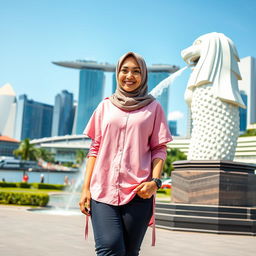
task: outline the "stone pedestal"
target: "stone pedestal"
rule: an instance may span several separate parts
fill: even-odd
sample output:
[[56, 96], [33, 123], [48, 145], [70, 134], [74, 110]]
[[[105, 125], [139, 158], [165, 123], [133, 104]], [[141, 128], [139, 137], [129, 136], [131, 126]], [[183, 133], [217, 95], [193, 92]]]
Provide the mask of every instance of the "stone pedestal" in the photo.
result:
[[240, 163], [241, 162], [225, 161], [178, 161], [173, 163], [175, 169], [172, 173], [172, 204], [156, 204], [156, 224], [160, 227], [175, 230], [237, 234], [252, 235], [256, 235], [256, 176], [254, 172], [256, 165]]
[[177, 161], [173, 164], [175, 169], [172, 173], [172, 202], [175, 203], [193, 204], [208, 205], [235, 206], [256, 206], [256, 176], [254, 172], [256, 165], [242, 163], [238, 162], [219, 160], [204, 161], [200, 160], [201, 161]]

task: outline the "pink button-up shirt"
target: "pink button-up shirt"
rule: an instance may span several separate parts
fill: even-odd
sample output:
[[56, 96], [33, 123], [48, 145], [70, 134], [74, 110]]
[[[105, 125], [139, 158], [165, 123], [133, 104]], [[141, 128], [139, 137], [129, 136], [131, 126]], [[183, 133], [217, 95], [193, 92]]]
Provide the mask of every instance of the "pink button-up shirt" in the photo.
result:
[[132, 111], [125, 111], [120, 109], [111, 103], [111, 101], [107, 98], [100, 103], [94, 112], [83, 133], [92, 139], [92, 144], [88, 156], [97, 156], [90, 184], [90, 190], [92, 198], [97, 201], [113, 205], [122, 205], [128, 203], [137, 193], [133, 191], [140, 183], [151, 180], [152, 170], [152, 161], [157, 158], [166, 159], [166, 144], [172, 140], [163, 110], [160, 104], [155, 100], [148, 105], [140, 109]]

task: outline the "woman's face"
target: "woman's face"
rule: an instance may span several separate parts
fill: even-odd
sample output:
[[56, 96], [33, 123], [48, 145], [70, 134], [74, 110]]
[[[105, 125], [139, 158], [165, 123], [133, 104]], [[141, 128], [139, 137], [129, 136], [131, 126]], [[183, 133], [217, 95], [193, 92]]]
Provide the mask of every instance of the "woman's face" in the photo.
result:
[[118, 74], [118, 82], [121, 87], [126, 91], [129, 92], [133, 91], [139, 87], [142, 81], [141, 70], [135, 58], [131, 56], [129, 56], [123, 61], [122, 65]]

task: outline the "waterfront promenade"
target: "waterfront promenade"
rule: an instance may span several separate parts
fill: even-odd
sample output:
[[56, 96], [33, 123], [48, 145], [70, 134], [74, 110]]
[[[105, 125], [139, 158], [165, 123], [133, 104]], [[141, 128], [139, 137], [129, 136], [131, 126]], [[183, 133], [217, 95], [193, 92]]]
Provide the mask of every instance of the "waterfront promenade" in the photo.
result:
[[[95, 256], [92, 230], [91, 225], [89, 231], [89, 238], [86, 242], [84, 239], [84, 227], [85, 219], [84, 215], [70, 216], [48, 215], [31, 211], [27, 211], [28, 207], [6, 206], [0, 204], [0, 256], [27, 256], [31, 255], [40, 256]], [[151, 247], [151, 228], [149, 228], [145, 238], [140, 256], [225, 256], [234, 255], [251, 256], [256, 254], [256, 237], [250, 236], [224, 235], [197, 233], [191, 232], [170, 231], [161, 229], [157, 229], [157, 243], [156, 247]]]

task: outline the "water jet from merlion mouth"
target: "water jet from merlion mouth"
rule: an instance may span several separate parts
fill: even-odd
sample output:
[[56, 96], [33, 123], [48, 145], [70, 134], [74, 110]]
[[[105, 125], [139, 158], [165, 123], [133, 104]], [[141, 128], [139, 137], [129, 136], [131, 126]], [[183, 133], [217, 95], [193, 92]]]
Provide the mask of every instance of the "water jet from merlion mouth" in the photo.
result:
[[181, 75], [190, 65], [186, 66], [172, 74], [163, 80], [156, 86], [151, 90], [149, 94], [150, 94], [156, 98], [160, 96], [165, 88], [167, 88], [173, 83], [175, 79]]

